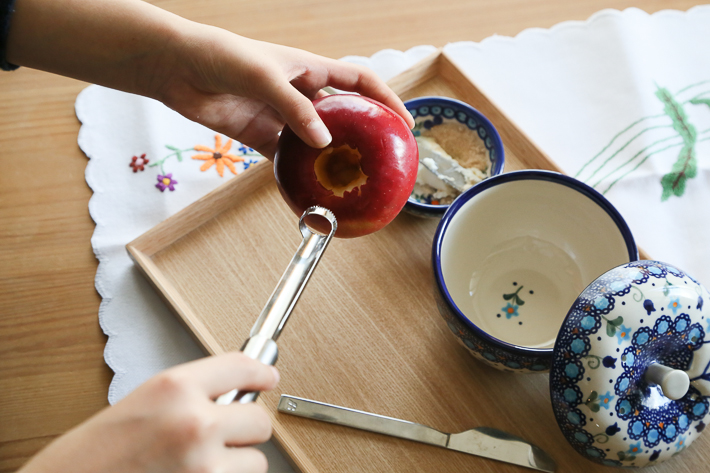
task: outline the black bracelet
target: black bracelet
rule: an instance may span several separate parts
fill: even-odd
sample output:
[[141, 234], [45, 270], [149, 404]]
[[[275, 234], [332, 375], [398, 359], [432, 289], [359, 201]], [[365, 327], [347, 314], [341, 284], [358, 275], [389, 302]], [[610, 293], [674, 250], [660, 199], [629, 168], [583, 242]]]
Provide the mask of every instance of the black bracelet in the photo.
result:
[[15, 70], [19, 66], [7, 62], [6, 56], [7, 42], [12, 15], [15, 10], [14, 8], [15, 0], [0, 0], [0, 69], [7, 71]]

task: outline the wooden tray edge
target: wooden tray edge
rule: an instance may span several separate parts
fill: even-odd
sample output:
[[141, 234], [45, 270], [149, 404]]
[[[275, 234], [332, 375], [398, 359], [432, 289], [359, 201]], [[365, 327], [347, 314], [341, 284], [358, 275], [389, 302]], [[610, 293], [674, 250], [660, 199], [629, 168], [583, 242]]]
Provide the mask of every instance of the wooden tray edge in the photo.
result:
[[[218, 187], [184, 209], [160, 223], [125, 246], [139, 269], [205, 352], [209, 354], [217, 354], [223, 352], [216, 341], [208, 332], [170, 282], [153, 262], [151, 258], [158, 252], [207, 222], [234, 204], [234, 194], [252, 193], [268, 182], [273, 172], [271, 162], [264, 160], [245, 172]], [[430, 79], [443, 70], [459, 76], [470, 84], [491, 109], [495, 110], [499, 121], [504, 123], [505, 129], [518, 139], [523, 141], [555, 171], [561, 169], [544, 152], [501, 111], [493, 101], [476, 86], [474, 81], [452, 61], [443, 49], [439, 49], [388, 81], [388, 85], [397, 93], [402, 93], [404, 87], [414, 88]], [[300, 472], [318, 473], [317, 469], [301, 448], [295, 445], [293, 437], [277, 419], [278, 413], [267, 408], [261, 399], [256, 399], [258, 403], [267, 410], [274, 424], [274, 443], [294, 469]]]
[[129, 250], [132, 248], [149, 257], [172, 244], [177, 240], [210, 220], [234, 204], [234, 195], [253, 192], [270, 181], [265, 177], [273, 175], [273, 164], [269, 161], [264, 159], [239, 175], [226, 182], [152, 228], [126, 245]]
[[[273, 175], [271, 162], [265, 160], [257, 163], [254, 167], [225, 183], [151, 229], [126, 245], [129, 255], [139, 270], [153, 287], [161, 298], [176, 316], [179, 321], [207, 355], [215, 355], [225, 352], [171, 283], [154, 263], [151, 257], [160, 251], [213, 218], [234, 204], [234, 194], [251, 193], [270, 182]], [[295, 471], [317, 473], [318, 471], [301, 448], [297, 447], [292, 437], [276, 419], [277, 413], [270, 410], [260, 398], [255, 401], [270, 414], [274, 428], [272, 440]]]

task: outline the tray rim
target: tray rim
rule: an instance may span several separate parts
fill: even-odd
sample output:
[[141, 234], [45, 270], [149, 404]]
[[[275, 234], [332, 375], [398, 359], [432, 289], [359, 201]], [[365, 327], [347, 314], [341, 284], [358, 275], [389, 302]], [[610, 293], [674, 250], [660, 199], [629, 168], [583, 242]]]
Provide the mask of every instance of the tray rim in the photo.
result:
[[[205, 327], [170, 281], [152, 260], [156, 254], [211, 220], [226, 210], [240, 204], [231, 198], [235, 194], [250, 194], [270, 183], [274, 165], [265, 158], [246, 171], [236, 176], [152, 228], [127, 244], [126, 249], [134, 263], [204, 351], [208, 356], [225, 352], [215, 338], [209, 334]], [[485, 93], [480, 90], [473, 79], [455, 63], [443, 48], [439, 48], [387, 82], [394, 91], [402, 95], [440, 74], [455, 90], [457, 81], [465, 81], [468, 87], [472, 87], [487, 109], [493, 110], [497, 118], [495, 125], [500, 131], [513, 136], [515, 143], [522, 142], [524, 148], [534, 153], [537, 166], [564, 174], [559, 166], [530, 139]], [[273, 421], [273, 441], [294, 469], [301, 472], [314, 473], [320, 471], [313, 464], [304, 450], [293, 441], [293, 436], [276, 418], [270, 410], [266, 409]], [[639, 248], [640, 259], [648, 259], [647, 255]], [[256, 402], [266, 408], [260, 397]]]

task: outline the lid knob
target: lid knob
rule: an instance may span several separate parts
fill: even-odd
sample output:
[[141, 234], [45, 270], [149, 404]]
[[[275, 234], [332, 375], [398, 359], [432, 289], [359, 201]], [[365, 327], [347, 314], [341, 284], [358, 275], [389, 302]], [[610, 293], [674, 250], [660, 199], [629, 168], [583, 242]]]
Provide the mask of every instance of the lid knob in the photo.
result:
[[660, 385], [665, 396], [672, 400], [677, 400], [685, 396], [690, 386], [690, 380], [688, 374], [684, 371], [671, 368], [658, 363], [653, 363], [647, 369], [645, 376], [646, 381], [652, 384]]

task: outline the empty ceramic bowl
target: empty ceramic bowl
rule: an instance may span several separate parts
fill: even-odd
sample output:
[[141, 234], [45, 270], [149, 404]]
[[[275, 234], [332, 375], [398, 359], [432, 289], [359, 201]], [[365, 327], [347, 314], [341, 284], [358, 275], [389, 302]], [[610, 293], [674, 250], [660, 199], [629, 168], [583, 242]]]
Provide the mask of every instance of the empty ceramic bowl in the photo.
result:
[[530, 170], [507, 173], [491, 177], [468, 190], [455, 200], [439, 223], [433, 245], [433, 268], [438, 291], [438, 307], [451, 330], [475, 357], [499, 369], [521, 372], [547, 371], [552, 364], [554, 347], [561, 325], [569, 309], [586, 286], [609, 269], [638, 258], [636, 245], [628, 227], [616, 209], [599, 193], [577, 180], [554, 172]]
[[[438, 146], [445, 152], [446, 159], [452, 159], [464, 167], [468, 186], [472, 185], [488, 177], [499, 174], [503, 171], [504, 151], [501, 139], [496, 129], [484, 115], [466, 103], [448, 97], [423, 97], [407, 101], [404, 104], [413, 116], [415, 121], [413, 132], [420, 146], [420, 159], [423, 155], [423, 146], [427, 149]], [[406, 212], [419, 216], [441, 218], [451, 203], [460, 193], [437, 177], [420, 163], [417, 183], [404, 208]]]
[[523, 171], [492, 177], [461, 195], [451, 206], [439, 224], [434, 242], [433, 259], [439, 310], [460, 342], [476, 357], [497, 368], [518, 372], [550, 371], [549, 383], [553, 410], [560, 429], [571, 446], [584, 457], [607, 466], [640, 467], [665, 461], [689, 446], [705, 428], [710, 409], [710, 317], [706, 317], [710, 292], [678, 268], [656, 261], [637, 261], [637, 251], [628, 227], [613, 206], [594, 190], [570, 177], [543, 171]]

